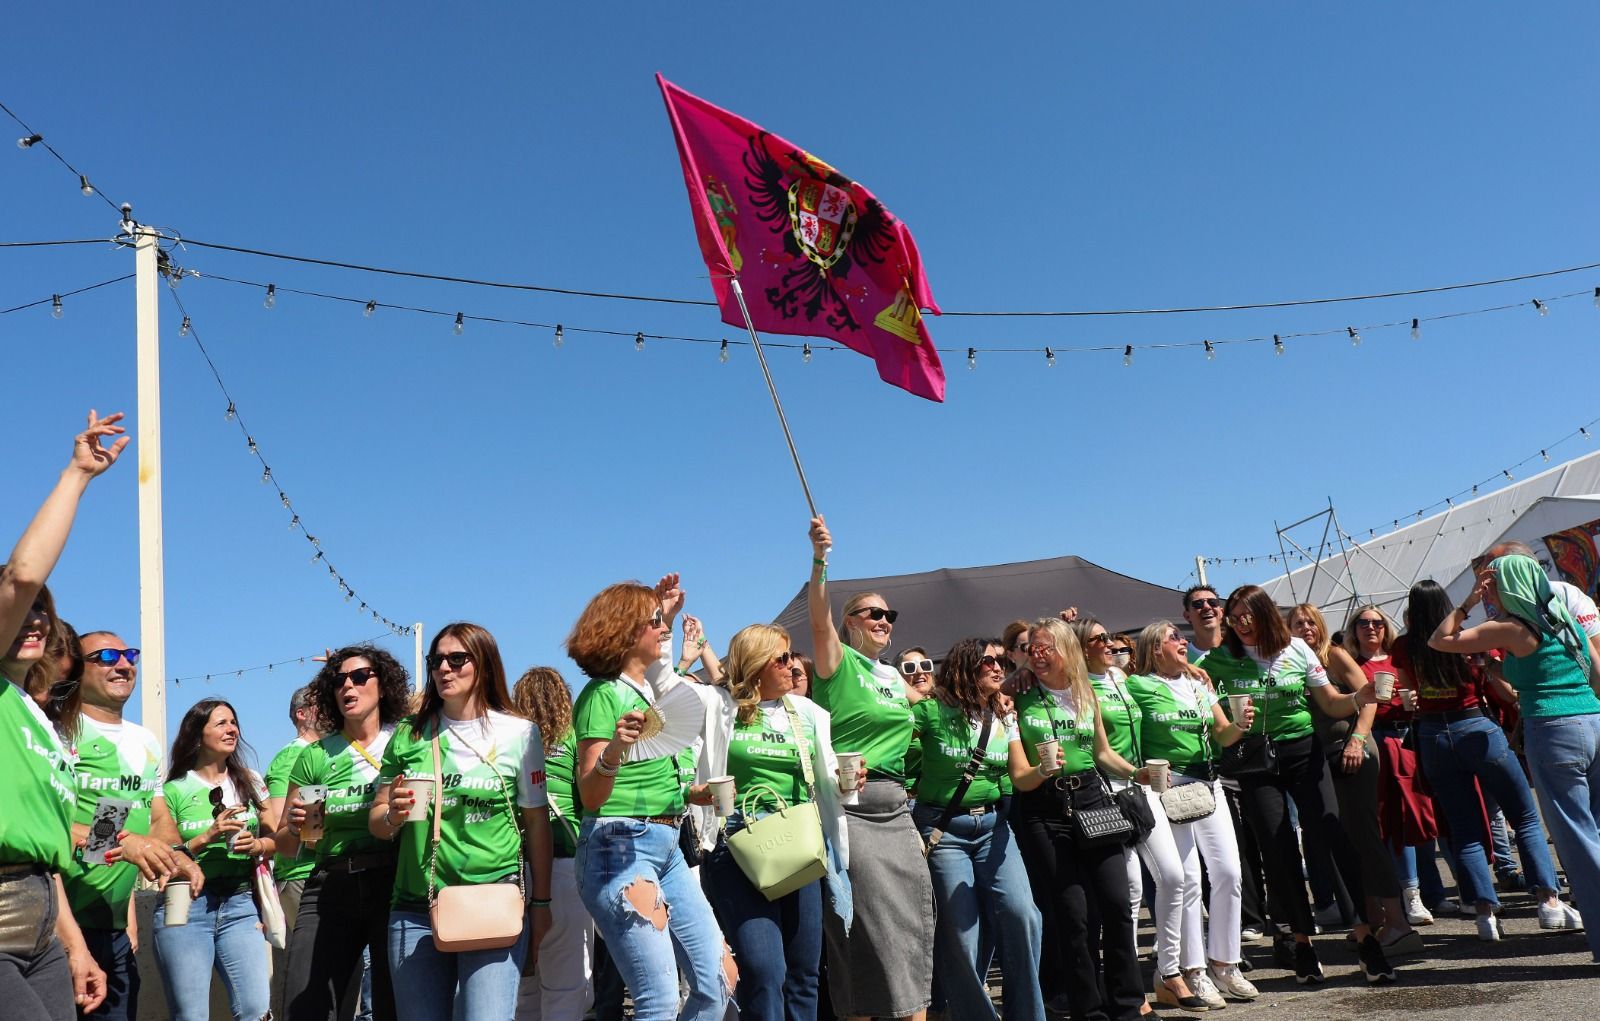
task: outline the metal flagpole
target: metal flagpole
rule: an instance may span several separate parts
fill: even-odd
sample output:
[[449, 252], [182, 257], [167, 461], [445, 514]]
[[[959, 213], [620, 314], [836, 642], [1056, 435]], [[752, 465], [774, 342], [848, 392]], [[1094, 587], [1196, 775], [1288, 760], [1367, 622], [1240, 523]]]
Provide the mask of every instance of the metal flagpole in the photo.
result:
[[153, 734], [159, 747], [167, 747], [166, 715], [164, 565], [161, 477], [161, 438], [158, 303], [159, 298], [158, 235], [152, 228], [135, 225], [136, 315], [138, 506], [141, 674], [141, 724]]
[[427, 676], [425, 672], [423, 637], [423, 622], [419, 621], [413, 624], [414, 650], [414, 682], [418, 692], [425, 690]]
[[746, 324], [749, 335], [770, 393], [801, 485], [812, 516], [817, 517], [818, 513], [783, 409], [760, 344], [757, 332], [753, 325], [739, 280], [733, 276], [731, 283]]

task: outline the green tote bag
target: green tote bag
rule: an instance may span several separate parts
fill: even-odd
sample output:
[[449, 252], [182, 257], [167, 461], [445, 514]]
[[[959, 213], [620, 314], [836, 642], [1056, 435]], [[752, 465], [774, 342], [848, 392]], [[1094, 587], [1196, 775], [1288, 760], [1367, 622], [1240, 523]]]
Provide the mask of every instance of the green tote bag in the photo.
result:
[[764, 785], [752, 788], [741, 795], [741, 808], [749, 819], [749, 812], [744, 807], [757, 792], [766, 790], [782, 807], [766, 816], [750, 822], [727, 838], [729, 850], [740, 869], [755, 887], [770, 901], [775, 901], [827, 874], [827, 855], [816, 797], [810, 751], [800, 720], [786, 696], [783, 701], [796, 741], [805, 784], [810, 801], [791, 806], [775, 791]]

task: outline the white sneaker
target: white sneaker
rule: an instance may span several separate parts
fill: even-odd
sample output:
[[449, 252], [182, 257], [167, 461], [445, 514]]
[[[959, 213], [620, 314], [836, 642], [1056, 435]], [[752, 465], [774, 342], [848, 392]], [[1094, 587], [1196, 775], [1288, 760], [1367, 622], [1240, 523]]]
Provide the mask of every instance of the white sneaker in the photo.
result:
[[1222, 966], [1211, 964], [1206, 971], [1205, 975], [1216, 990], [1226, 998], [1243, 1001], [1253, 1000], [1259, 996], [1259, 990], [1244, 977], [1237, 964], [1230, 964]]
[[1481, 941], [1490, 942], [1500, 941], [1502, 935], [1500, 925], [1496, 916], [1492, 914], [1476, 915], [1476, 925], [1478, 937]]
[[1422, 903], [1419, 892], [1417, 888], [1407, 888], [1403, 894], [1403, 904], [1409, 923], [1414, 926], [1434, 924], [1434, 916]]
[[1241, 935], [1241, 942], [1255, 942], [1260, 940], [1264, 937], [1264, 933], [1260, 928], [1252, 927], [1242, 928]]
[[1538, 921], [1540, 929], [1553, 930], [1568, 929], [1572, 930], [1583, 929], [1583, 923], [1580, 913], [1570, 905], [1559, 902], [1555, 905], [1541, 904], [1538, 909]]
[[1184, 970], [1184, 977], [1192, 992], [1205, 1000], [1208, 1010], [1216, 1010], [1225, 1008], [1228, 1004], [1208, 975], [1206, 967]]

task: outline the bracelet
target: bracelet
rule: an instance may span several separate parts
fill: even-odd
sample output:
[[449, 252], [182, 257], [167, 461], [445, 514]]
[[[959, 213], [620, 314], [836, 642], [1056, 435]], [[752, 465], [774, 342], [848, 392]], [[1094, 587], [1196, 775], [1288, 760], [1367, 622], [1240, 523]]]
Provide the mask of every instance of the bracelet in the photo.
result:
[[826, 560], [814, 557], [812, 563], [816, 566], [826, 567], [827, 565]]
[[549, 899], [530, 898], [529, 903], [532, 907], [545, 907], [547, 908], [551, 906], [551, 900]]
[[603, 755], [597, 761], [595, 767], [595, 772], [602, 776], [615, 777], [620, 769], [621, 764], [620, 762], [615, 765], [608, 764]]
[[1368, 735], [1353, 731], [1349, 734], [1349, 738], [1355, 740], [1364, 745], [1368, 742]]

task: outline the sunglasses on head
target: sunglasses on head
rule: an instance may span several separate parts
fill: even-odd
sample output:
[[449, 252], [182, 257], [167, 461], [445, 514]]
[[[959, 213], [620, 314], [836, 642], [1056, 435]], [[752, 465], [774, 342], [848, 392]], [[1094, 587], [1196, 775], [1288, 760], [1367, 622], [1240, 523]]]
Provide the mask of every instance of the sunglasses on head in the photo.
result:
[[1195, 598], [1190, 601], [1189, 606], [1190, 610], [1199, 610], [1203, 608], [1208, 608], [1219, 609], [1223, 606], [1223, 602], [1220, 598]]
[[989, 668], [996, 668], [1004, 671], [1010, 669], [1010, 663], [1003, 656], [985, 655], [979, 660], [980, 669]]
[[898, 611], [877, 607], [869, 607], [852, 611], [851, 615], [861, 615], [869, 617], [872, 621], [887, 620], [890, 624], [894, 624], [898, 616]]
[[116, 649], [108, 648], [85, 654], [85, 662], [92, 662], [107, 666], [114, 666], [120, 658], [125, 658], [130, 666], [137, 663], [140, 653], [139, 648]]
[[932, 659], [910, 659], [901, 664], [902, 673], [907, 676], [912, 676], [918, 673], [931, 673], [935, 667]]
[[431, 654], [427, 660], [430, 670], [439, 670], [446, 662], [453, 670], [459, 670], [472, 660], [471, 654], [464, 652], [456, 652]]
[[[348, 680], [362, 687], [377, 674], [376, 668], [363, 667], [344, 672], [335, 672], [336, 687], [341, 686]], [[457, 654], [465, 656], [467, 654]]]

